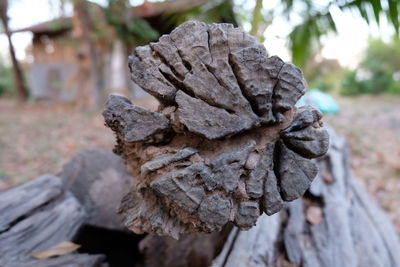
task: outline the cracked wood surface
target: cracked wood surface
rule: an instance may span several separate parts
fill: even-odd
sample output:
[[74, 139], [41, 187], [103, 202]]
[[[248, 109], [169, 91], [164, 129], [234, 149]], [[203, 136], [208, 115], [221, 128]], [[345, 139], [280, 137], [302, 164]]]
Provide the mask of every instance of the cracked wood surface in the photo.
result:
[[0, 224], [2, 227], [0, 230], [0, 265], [13, 267], [28, 266], [59, 266], [63, 265], [76, 266], [96, 266], [102, 262], [105, 256], [82, 254], [66, 255], [50, 259], [33, 259], [32, 253], [45, 250], [63, 241], [72, 240], [88, 216], [84, 208], [70, 192], [63, 192], [65, 190], [62, 179], [56, 176], [47, 174], [39, 177], [25, 184], [0, 193], [0, 205], [1, 215]]
[[276, 56], [269, 56], [263, 46], [241, 29], [228, 24], [207, 24], [190, 20], [148, 46], [137, 47], [129, 59], [132, 80], [160, 101], [160, 105], [156, 113], [134, 106], [127, 98], [111, 94], [103, 113], [106, 123], [116, 134], [117, 144], [114, 151], [125, 159], [127, 168], [134, 178], [134, 185], [122, 201], [120, 211], [128, 228], [137, 233], [150, 233], [178, 238], [180, 234], [220, 231], [225, 224], [232, 222], [241, 229], [248, 229], [255, 225], [258, 217], [264, 212], [271, 215], [279, 211], [285, 201], [291, 201], [302, 196], [317, 173], [317, 167], [311, 159], [324, 155], [328, 148], [328, 135], [322, 126], [322, 114], [311, 106], [296, 108], [295, 103], [306, 92], [306, 83], [300, 69]]
[[[220, 254], [216, 257], [211, 265], [213, 267], [236, 266], [245, 266], [256, 267], [273, 266], [336, 267], [347, 266], [351, 267], [372, 266], [392, 267], [400, 265], [400, 240], [391, 221], [381, 208], [375, 203], [364, 186], [352, 176], [350, 169], [350, 160], [348, 146], [345, 140], [332, 129], [328, 128], [331, 143], [328, 153], [317, 162], [320, 169], [319, 173], [305, 195], [295, 201], [285, 204], [280, 212], [269, 217], [264, 215], [259, 218], [257, 225], [248, 231], [238, 231], [235, 227], [231, 232]], [[319, 216], [311, 213], [315, 210], [319, 210]], [[324, 179], [328, 174], [332, 179]]]
[[32, 256], [33, 252], [45, 251], [55, 246], [61, 242], [72, 241], [78, 236], [84, 225], [90, 225], [102, 228], [117, 230], [125, 229], [119, 217], [115, 214], [122, 196], [127, 192], [130, 184], [130, 175], [126, 172], [123, 160], [109, 151], [92, 149], [79, 152], [72, 160], [65, 164], [61, 172], [58, 176], [47, 174], [40, 176], [25, 184], [0, 192], [0, 266], [14, 267], [25, 267], [36, 266], [40, 267], [55, 266], [108, 266], [105, 262], [107, 256], [99, 254], [89, 254], [76, 252], [51, 258], [37, 259]]

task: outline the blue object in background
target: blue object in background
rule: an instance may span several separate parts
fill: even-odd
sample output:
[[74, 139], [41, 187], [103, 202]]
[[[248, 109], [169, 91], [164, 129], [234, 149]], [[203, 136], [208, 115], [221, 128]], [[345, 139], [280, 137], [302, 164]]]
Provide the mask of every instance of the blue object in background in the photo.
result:
[[332, 114], [339, 113], [340, 109], [339, 106], [332, 96], [317, 89], [311, 89], [311, 91], [307, 92], [304, 96], [300, 98], [296, 105], [298, 107], [308, 105], [312, 105], [318, 108], [322, 113], [327, 114]]

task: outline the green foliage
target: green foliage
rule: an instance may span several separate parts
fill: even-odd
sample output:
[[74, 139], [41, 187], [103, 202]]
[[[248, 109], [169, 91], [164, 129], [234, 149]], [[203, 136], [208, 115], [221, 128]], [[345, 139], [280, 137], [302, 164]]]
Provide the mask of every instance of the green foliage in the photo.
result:
[[292, 31], [289, 35], [289, 45], [292, 55], [292, 61], [297, 65], [301, 67], [305, 67], [307, 61], [310, 57], [312, 53], [317, 47], [319, 43], [320, 38], [325, 35], [329, 32], [336, 32], [336, 26], [330, 13], [317, 13], [313, 15], [309, 10], [305, 15], [306, 19], [300, 24], [294, 27]]
[[[171, 13], [165, 14], [165, 24], [170, 27], [174, 27], [190, 19], [202, 20], [207, 23], [216, 22], [228, 22], [238, 26], [238, 18], [242, 18], [246, 24], [251, 24], [251, 32], [263, 41], [263, 33], [274, 17], [285, 16], [289, 24], [294, 26], [288, 37], [290, 50], [292, 54], [292, 61], [300, 67], [304, 68], [312, 55], [319, 46], [319, 42], [322, 36], [337, 32], [336, 23], [332, 15], [333, 7], [344, 12], [349, 11], [357, 12], [366, 22], [379, 24], [382, 16], [386, 18], [397, 34], [399, 34], [400, 25], [399, 20], [400, 0], [331, 0], [327, 1], [307, 0], [280, 0], [281, 5], [271, 10], [266, 10], [265, 5], [266, 0], [217, 0], [207, 1], [203, 3], [178, 14]], [[132, 18], [130, 13], [131, 7], [129, 0], [108, 0], [108, 6], [104, 9], [108, 23], [114, 28], [118, 36], [127, 46], [144, 44], [157, 39], [160, 34], [146, 20], [139, 18]], [[246, 10], [245, 6], [253, 6], [249, 2], [254, 4], [254, 11]]]
[[400, 39], [394, 38], [388, 43], [386, 43], [381, 40], [371, 40], [365, 52], [365, 56], [360, 65], [360, 66], [373, 71], [378, 70], [386, 72], [387, 71], [395, 71], [400, 70]]
[[64, 29], [66, 25], [68, 25], [70, 22], [63, 20], [54, 20], [49, 23], [49, 29], [50, 31], [54, 31], [55, 32], [61, 30], [59, 29]]
[[264, 33], [268, 26], [272, 24], [273, 19], [274, 15], [274, 11], [272, 10], [265, 10], [263, 7], [263, 0], [256, 0], [256, 2], [252, 12], [242, 10], [245, 14], [243, 14], [243, 18], [247, 18], [246, 17], [246, 12], [248, 17], [251, 13], [251, 16], [246, 19], [251, 22], [251, 28], [249, 32], [249, 34], [250, 34], [256, 37], [260, 42], [264, 42], [265, 38]]
[[392, 94], [400, 94], [400, 82], [391, 82], [387, 90], [387, 93]]
[[153, 28], [151, 26], [148, 22], [140, 18], [133, 18], [127, 22], [124, 29], [127, 32], [124, 34], [125, 38], [128, 38], [127, 43], [134, 44], [139, 45], [137, 44], [142, 44], [147, 43], [150, 41], [156, 40], [159, 36], [159, 33]]
[[186, 21], [193, 19], [202, 21], [206, 23], [219, 23], [217, 22], [231, 23], [236, 26], [238, 26], [235, 13], [233, 11], [233, 4], [232, 0], [218, 0], [214, 1], [210, 1], [203, 4], [190, 9], [186, 11], [175, 14], [165, 14], [165, 18], [166, 22], [169, 26], [177, 26]]
[[368, 47], [364, 53], [364, 57], [356, 71], [347, 71], [347, 72], [343, 81], [343, 88], [341, 93], [347, 95], [352, 95], [365, 93], [374, 94], [385, 93], [400, 94], [400, 82], [398, 76], [397, 79], [395, 74], [400, 75], [400, 39], [393, 39], [390, 43], [386, 43], [381, 40], [371, 40]]
[[364, 93], [366, 92], [364, 84], [358, 82], [356, 77], [357, 73], [357, 72], [352, 70], [348, 70], [344, 73], [344, 77], [343, 77], [341, 94], [349, 96]]
[[319, 90], [324, 92], [328, 92], [332, 91], [333, 85], [331, 83], [330, 84], [326, 78], [320, 78], [315, 80], [311, 83], [309, 85], [310, 88], [315, 88]]
[[393, 27], [397, 34], [399, 34], [399, 19], [400, 1], [396, 0], [353, 0], [351, 1], [346, 1], [346, 3], [338, 6], [343, 10], [350, 9], [357, 10], [363, 19], [369, 24], [374, 21], [378, 24], [380, 23], [380, 15], [386, 16]]
[[116, 32], [119, 39], [125, 44], [129, 46], [132, 45], [142, 45], [155, 40], [159, 37], [159, 33], [145, 20], [140, 18], [132, 18], [130, 15], [130, 11], [131, 7], [128, 0], [108, 0], [108, 6], [104, 10], [108, 23], [114, 28]]
[[386, 17], [397, 34], [399, 34], [399, 20], [400, 0], [337, 0], [327, 1], [322, 5], [320, 1], [304, 0], [281, 0], [284, 6], [283, 13], [289, 19], [295, 15], [301, 18], [301, 21], [294, 27], [289, 36], [289, 44], [292, 55], [292, 61], [300, 67], [304, 67], [312, 53], [318, 46], [320, 38], [330, 32], [336, 32], [336, 24], [331, 14], [333, 5], [344, 11], [354, 11], [359, 13], [361, 17], [369, 24], [373, 22], [379, 25], [381, 15]]
[[9, 67], [4, 64], [2, 59], [0, 57], [0, 95], [8, 94], [12, 94], [13, 92], [14, 86], [12, 72], [11, 67]]
[[[108, 5], [105, 9], [105, 14], [108, 22], [115, 30], [119, 39], [123, 41], [127, 46], [136, 45], [142, 45], [155, 40], [160, 36], [159, 32], [150, 25], [146, 20], [139, 18], [132, 18], [130, 12], [131, 7], [128, 0], [108, 0]], [[231, 0], [218, 0], [216, 1], [209, 1], [194, 7], [186, 11], [177, 13], [164, 13], [164, 18], [165, 24], [171, 27], [175, 27], [188, 20], [194, 19], [203, 21], [207, 23], [218, 22], [228, 22], [237, 26], [235, 15], [233, 11], [233, 4]]]

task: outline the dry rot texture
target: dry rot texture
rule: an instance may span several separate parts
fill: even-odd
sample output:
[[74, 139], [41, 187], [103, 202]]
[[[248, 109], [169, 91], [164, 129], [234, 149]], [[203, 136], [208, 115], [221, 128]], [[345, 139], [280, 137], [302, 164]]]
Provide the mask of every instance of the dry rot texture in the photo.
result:
[[276, 56], [269, 56], [264, 47], [240, 28], [235, 28], [229, 24], [207, 24], [195, 21], [190, 21], [181, 25], [168, 35], [163, 35], [158, 42], [136, 48], [135, 53], [129, 57], [132, 80], [160, 101], [157, 113], [133, 105], [127, 98], [115, 95], [110, 96], [103, 114], [107, 124], [115, 133], [118, 141], [114, 151], [124, 158], [128, 169], [134, 178], [134, 185], [122, 201], [120, 211], [128, 228], [137, 233], [150, 233], [178, 238], [180, 234], [220, 231], [225, 224], [232, 221], [239, 229], [248, 229], [255, 225], [258, 218], [263, 212], [270, 215], [279, 211], [285, 202], [294, 200], [302, 196], [318, 172], [314, 159], [322, 156], [328, 151], [329, 137], [321, 122], [322, 114], [311, 106], [296, 108], [295, 103], [306, 92], [306, 83], [300, 69]]

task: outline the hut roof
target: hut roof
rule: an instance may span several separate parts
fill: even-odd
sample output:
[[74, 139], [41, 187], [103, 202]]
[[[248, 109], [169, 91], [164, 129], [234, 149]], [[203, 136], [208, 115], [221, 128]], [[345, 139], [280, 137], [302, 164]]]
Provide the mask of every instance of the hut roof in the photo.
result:
[[132, 8], [132, 15], [138, 17], [145, 18], [157, 16], [162, 14], [166, 14], [177, 13], [183, 12], [211, 1], [209, 0], [167, 0], [169, 1], [155, 2], [151, 2], [145, 1], [142, 5], [136, 6]]
[[11, 33], [24, 32], [29, 31], [36, 34], [53, 33], [62, 32], [68, 30], [72, 28], [72, 21], [71, 17], [63, 17], [59, 18], [44, 22], [38, 24], [23, 28], [11, 31]]
[[[132, 7], [131, 11], [133, 17], [147, 18], [154, 17], [164, 14], [180, 13], [203, 4], [211, 0], [168, 0], [169, 1], [157, 2], [150, 2], [146, 1], [141, 5]], [[27, 27], [11, 31], [11, 33], [25, 32], [29, 31], [36, 34], [55, 33], [60, 33], [64, 31], [70, 30], [73, 26], [71, 17], [62, 17]]]

